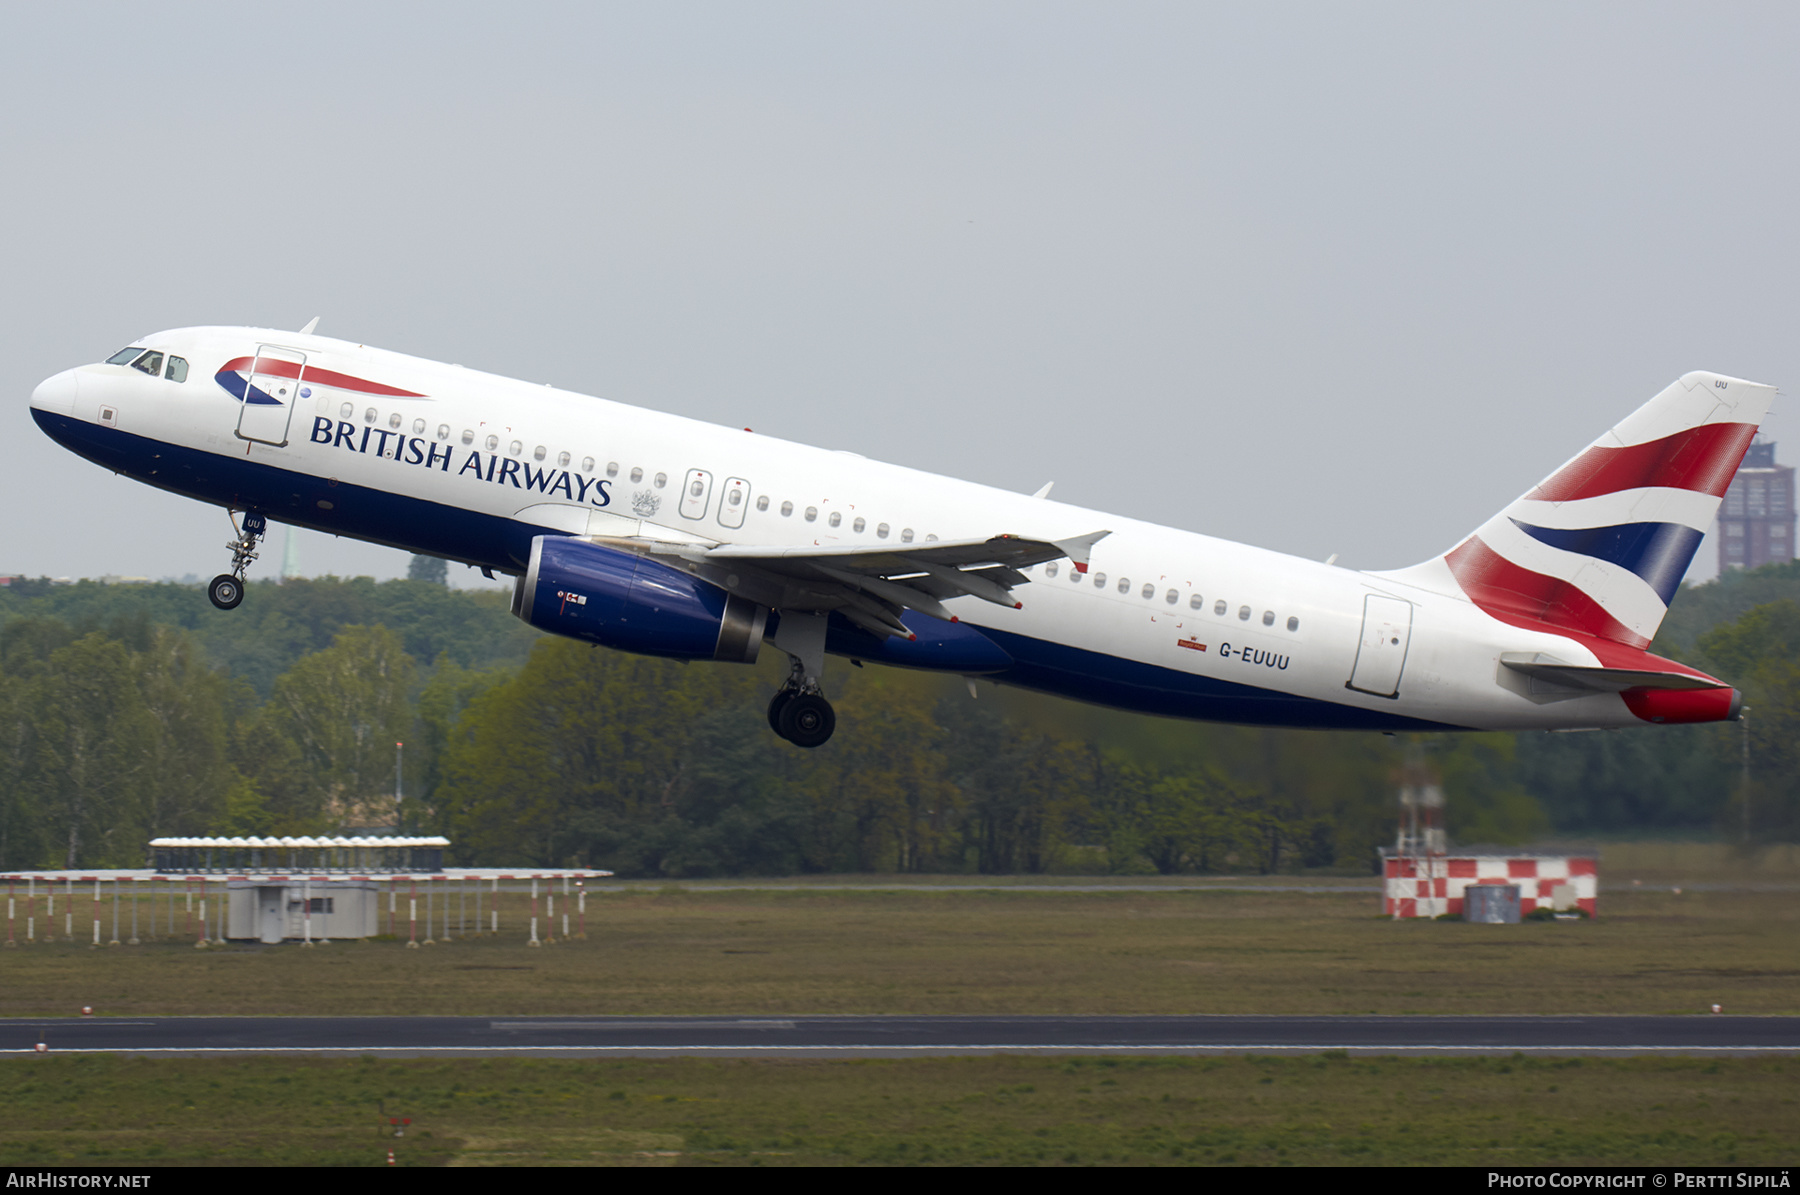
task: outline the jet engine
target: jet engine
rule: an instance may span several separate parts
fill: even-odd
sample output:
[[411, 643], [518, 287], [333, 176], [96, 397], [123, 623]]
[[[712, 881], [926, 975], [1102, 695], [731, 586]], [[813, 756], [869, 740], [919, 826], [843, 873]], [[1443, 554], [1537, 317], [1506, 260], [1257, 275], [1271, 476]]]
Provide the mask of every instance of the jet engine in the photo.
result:
[[528, 569], [516, 583], [511, 612], [540, 630], [638, 653], [682, 659], [710, 659], [753, 664], [757, 657], [767, 628], [768, 608], [656, 561], [573, 538], [541, 535], [533, 539]]

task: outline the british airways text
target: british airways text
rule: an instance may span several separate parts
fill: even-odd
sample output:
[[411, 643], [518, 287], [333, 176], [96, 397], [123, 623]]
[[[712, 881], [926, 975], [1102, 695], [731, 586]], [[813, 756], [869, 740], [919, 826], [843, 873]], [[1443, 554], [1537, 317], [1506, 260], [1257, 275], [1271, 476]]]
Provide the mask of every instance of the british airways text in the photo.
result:
[[470, 449], [460, 467], [453, 470], [455, 451], [454, 447], [371, 426], [359, 426], [316, 416], [310, 438], [313, 443], [335, 446], [367, 455], [372, 445], [377, 456], [461, 476], [472, 473], [477, 480], [548, 494], [559, 494], [573, 501], [604, 507], [611, 505], [607, 479], [591, 479], [565, 469], [535, 468], [532, 463]]

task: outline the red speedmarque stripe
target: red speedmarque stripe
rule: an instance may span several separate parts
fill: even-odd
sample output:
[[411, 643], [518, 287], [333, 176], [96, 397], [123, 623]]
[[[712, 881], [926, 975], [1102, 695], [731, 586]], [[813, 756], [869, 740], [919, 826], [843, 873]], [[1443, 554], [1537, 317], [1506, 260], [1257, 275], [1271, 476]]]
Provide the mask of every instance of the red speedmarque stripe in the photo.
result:
[[1683, 489], [1722, 497], [1757, 430], [1756, 425], [1735, 423], [1707, 424], [1638, 445], [1617, 448], [1591, 447], [1527, 495], [1528, 499], [1559, 502], [1599, 496], [1635, 488], [1660, 487]]
[[1518, 618], [1538, 629], [1571, 630], [1619, 643], [1640, 651], [1648, 646], [1649, 639], [1630, 630], [1573, 583], [1528, 570], [1497, 554], [1478, 537], [1472, 536], [1445, 557], [1454, 576], [1473, 602], [1484, 611], [1509, 623]]
[[[304, 371], [304, 381], [378, 396], [401, 397], [426, 397], [422, 394], [307, 365]], [[265, 358], [257, 371], [261, 374], [300, 379], [301, 367], [298, 363]], [[240, 357], [224, 364], [221, 370], [238, 371], [250, 369], [257, 359], [250, 357]]]

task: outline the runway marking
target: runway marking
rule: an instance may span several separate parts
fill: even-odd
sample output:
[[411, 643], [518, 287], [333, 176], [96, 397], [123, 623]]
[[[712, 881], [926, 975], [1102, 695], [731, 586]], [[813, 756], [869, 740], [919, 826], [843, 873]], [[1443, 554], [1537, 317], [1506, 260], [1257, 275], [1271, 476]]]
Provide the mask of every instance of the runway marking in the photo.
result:
[[[54, 1047], [52, 1053], [264, 1054], [307, 1053], [508, 1053], [531, 1052], [654, 1053], [751, 1052], [774, 1053], [882, 1052], [995, 1053], [1035, 1052], [1090, 1053], [1215, 1052], [1262, 1052], [1449, 1053], [1800, 1053], [1800, 1045], [1703, 1046], [1699, 1045], [1640, 1046], [1553, 1045], [1515, 1046], [1319, 1044], [1304, 1045], [1196, 1043], [1192, 1044], [1100, 1045], [1002, 1044], [974, 1045], [847, 1044], [843, 1045], [602, 1045], [460, 1046], [438, 1045], [386, 1046], [105, 1047]], [[35, 1054], [35, 1047], [4, 1050], [0, 1053]]]
[[775, 1029], [793, 1030], [797, 1023], [791, 1020], [746, 1020], [727, 1021], [642, 1020], [636, 1021], [493, 1021], [488, 1024], [489, 1029], [524, 1030], [638, 1030]]

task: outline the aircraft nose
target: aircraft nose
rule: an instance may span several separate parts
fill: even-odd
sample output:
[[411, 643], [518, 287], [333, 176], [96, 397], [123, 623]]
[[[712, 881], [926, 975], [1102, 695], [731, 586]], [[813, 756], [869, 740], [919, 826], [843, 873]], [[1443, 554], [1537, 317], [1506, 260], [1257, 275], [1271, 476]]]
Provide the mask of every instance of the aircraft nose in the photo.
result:
[[40, 383], [33, 391], [31, 402], [33, 408], [61, 415], [71, 415], [74, 409], [78, 388], [77, 370], [71, 369], [54, 375]]

